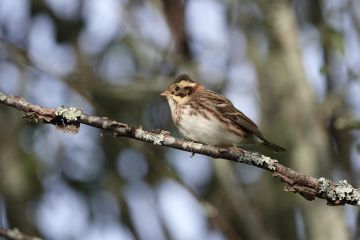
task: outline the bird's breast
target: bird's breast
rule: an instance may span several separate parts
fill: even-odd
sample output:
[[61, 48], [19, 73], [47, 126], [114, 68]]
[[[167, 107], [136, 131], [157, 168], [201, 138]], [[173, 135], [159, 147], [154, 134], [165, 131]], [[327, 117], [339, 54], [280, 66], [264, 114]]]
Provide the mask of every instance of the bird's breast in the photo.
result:
[[225, 117], [218, 114], [218, 113], [210, 111], [209, 109], [195, 108], [191, 106], [185, 106], [187, 107], [178, 108], [173, 117], [175, 123], [179, 129], [180, 132], [187, 138], [196, 141], [209, 144], [218, 145], [231, 145], [241, 143], [244, 138], [246, 134], [241, 128]]

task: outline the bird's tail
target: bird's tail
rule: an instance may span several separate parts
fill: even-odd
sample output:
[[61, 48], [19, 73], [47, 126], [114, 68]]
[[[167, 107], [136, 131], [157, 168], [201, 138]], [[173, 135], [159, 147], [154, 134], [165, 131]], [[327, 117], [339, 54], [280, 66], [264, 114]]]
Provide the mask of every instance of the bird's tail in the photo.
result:
[[269, 149], [275, 152], [282, 152], [286, 151], [286, 149], [280, 146], [265, 140], [262, 144]]

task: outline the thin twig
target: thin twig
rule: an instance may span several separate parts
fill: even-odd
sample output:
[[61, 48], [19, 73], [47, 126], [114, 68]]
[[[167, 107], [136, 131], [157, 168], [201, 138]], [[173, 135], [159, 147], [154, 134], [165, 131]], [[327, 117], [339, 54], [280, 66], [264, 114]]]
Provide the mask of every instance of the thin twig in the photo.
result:
[[54, 109], [44, 108], [30, 103], [21, 98], [13, 96], [8, 96], [0, 92], [0, 102], [8, 106], [16, 108], [24, 113], [26, 118], [29, 118], [36, 122], [48, 123], [53, 124], [64, 131], [74, 133], [78, 131], [81, 123], [110, 132], [115, 137], [125, 137], [160, 145], [209, 156], [224, 159], [257, 167], [273, 173], [273, 176], [278, 178], [285, 183], [285, 191], [288, 191], [301, 194], [306, 200], [314, 200], [315, 197], [325, 199], [329, 205], [341, 205], [348, 204], [360, 206], [360, 191], [348, 184], [346, 180], [339, 181], [338, 183], [322, 178], [315, 178], [289, 168], [266, 156], [253, 152], [247, 151], [237, 147], [224, 148], [175, 138], [168, 132], [162, 130], [150, 131], [143, 130], [142, 127], [135, 127], [102, 117], [88, 115], [77, 109], [73, 108], [62, 108]]
[[12, 229], [10, 229], [0, 228], [0, 236], [12, 240], [41, 240], [40, 238], [36, 237], [29, 236], [22, 233], [17, 229], [16, 228]]

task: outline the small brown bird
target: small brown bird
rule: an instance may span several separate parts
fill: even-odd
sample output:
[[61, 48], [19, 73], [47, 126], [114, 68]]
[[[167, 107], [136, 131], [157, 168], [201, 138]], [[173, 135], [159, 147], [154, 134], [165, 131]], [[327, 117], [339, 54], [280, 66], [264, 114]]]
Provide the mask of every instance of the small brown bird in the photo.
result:
[[171, 111], [172, 119], [179, 130], [187, 139], [207, 144], [222, 146], [229, 146], [247, 143], [259, 143], [276, 152], [282, 151], [286, 151], [286, 149], [270, 142], [266, 140], [256, 124], [242, 112], [235, 108], [230, 100], [221, 95], [207, 89], [203, 86], [193, 80], [187, 74], [181, 74], [175, 80], [161, 95], [167, 98]]

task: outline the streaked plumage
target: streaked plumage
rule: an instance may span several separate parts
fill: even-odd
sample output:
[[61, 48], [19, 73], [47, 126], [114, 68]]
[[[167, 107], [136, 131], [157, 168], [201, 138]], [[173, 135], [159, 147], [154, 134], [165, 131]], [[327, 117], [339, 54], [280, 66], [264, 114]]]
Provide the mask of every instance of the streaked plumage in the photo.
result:
[[281, 151], [286, 151], [285, 149], [266, 140], [256, 124], [244, 114], [233, 106], [230, 100], [221, 95], [207, 89], [193, 80], [187, 74], [183, 74], [178, 76], [175, 80], [161, 95], [167, 97], [171, 111], [172, 119], [179, 130], [187, 139], [213, 145], [224, 146], [229, 146], [244, 143], [250, 143], [259, 142], [276, 152]]

